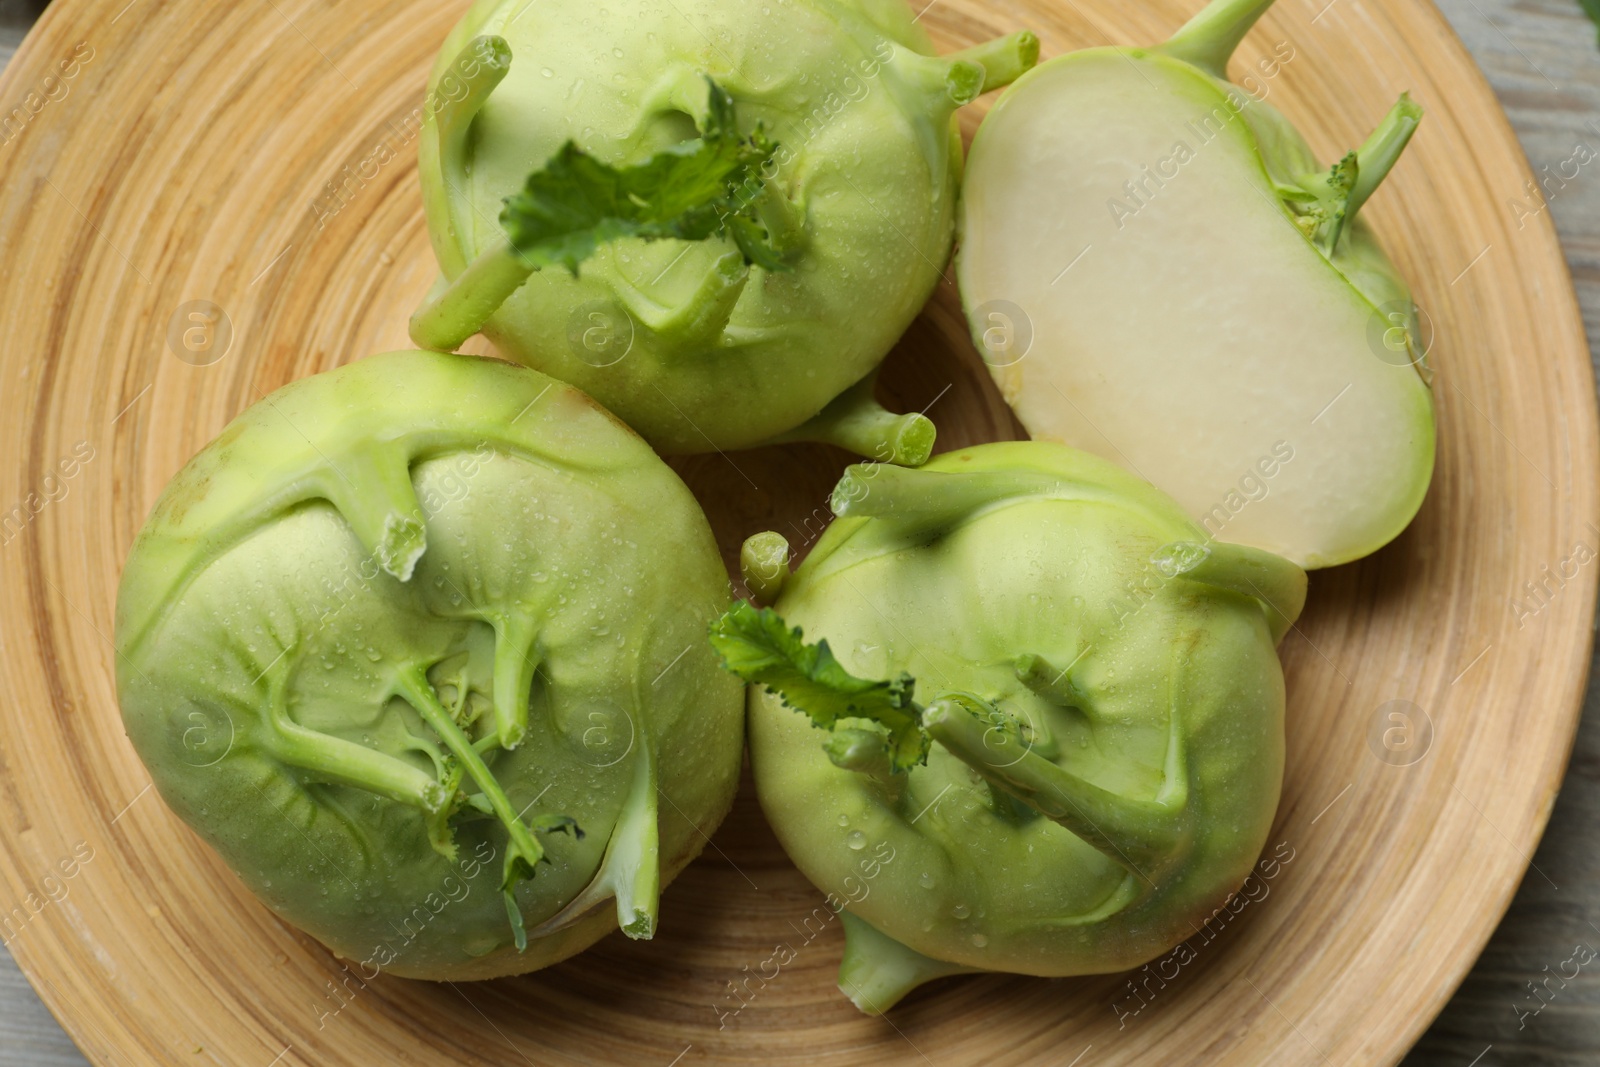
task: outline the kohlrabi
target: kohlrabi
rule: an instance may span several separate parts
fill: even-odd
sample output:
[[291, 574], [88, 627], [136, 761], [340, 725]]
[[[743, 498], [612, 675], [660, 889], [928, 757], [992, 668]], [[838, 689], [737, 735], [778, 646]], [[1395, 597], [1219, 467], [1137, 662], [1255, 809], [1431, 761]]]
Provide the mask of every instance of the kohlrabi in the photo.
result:
[[[958, 274], [973, 333], [1001, 388], [1031, 434], [1101, 454], [1168, 491], [1216, 537], [1273, 551], [1308, 567], [1332, 566], [1371, 553], [1397, 535], [1417, 512], [1431, 479], [1436, 434], [1426, 344], [1408, 289], [1358, 213], [1393, 167], [1417, 126], [1422, 109], [1404, 96], [1363, 146], [1326, 168], [1279, 111], [1224, 79], [1229, 56], [1272, 0], [1215, 0], [1166, 44], [1152, 49], [1098, 48], [1052, 59], [1019, 80], [996, 104], [973, 142], [963, 194]], [[1285, 42], [1262, 68], [1276, 73], [1295, 53]]]
[[293, 383], [248, 409], [172, 480], [132, 549], [120, 586], [116, 637], [118, 688], [126, 729], [162, 796], [272, 910], [354, 962], [400, 975], [434, 979], [484, 978], [533, 970], [581, 950], [619, 924], [634, 938], [652, 936], [659, 890], [696, 854], [731, 802], [742, 751], [742, 692], [706, 644], [705, 627], [727, 604], [728, 584], [705, 518], [686, 489], [638, 437], [579, 392], [532, 371], [472, 357], [395, 352]]
[[[790, 857], [817, 886], [847, 901], [841, 988], [862, 1010], [878, 1014], [924, 980], [969, 970], [1060, 976], [1117, 971], [1143, 964], [1189, 936], [1241, 884], [1259, 856], [1278, 803], [1284, 754], [1284, 682], [1274, 646], [1302, 608], [1307, 580], [1300, 567], [1257, 549], [1216, 543], [1166, 495], [1096, 457], [1053, 443], [990, 444], [940, 456], [919, 471], [880, 465], [850, 467], [832, 497], [838, 518], [792, 577], [771, 534], [744, 555], [751, 586], [776, 597], [775, 610], [739, 603], [713, 627], [713, 642], [731, 670], [752, 683], [749, 713], [751, 763], [762, 807]], [[858, 865], [867, 854], [876, 858], [868, 886]]]
[[871, 376], [940, 280], [951, 249], [961, 149], [953, 112], [983, 92], [1006, 84], [1036, 61], [1038, 41], [1025, 32], [939, 58], [901, 0], [555, 0], [479, 0], [449, 36], [432, 74], [420, 163], [428, 225], [443, 278], [412, 322], [412, 338], [423, 347], [449, 351], [480, 330], [504, 354], [583, 388], [667, 454], [736, 449], [776, 440], [826, 440], [863, 454], [913, 465], [927, 459], [935, 434], [926, 417], [890, 415], [873, 401]]

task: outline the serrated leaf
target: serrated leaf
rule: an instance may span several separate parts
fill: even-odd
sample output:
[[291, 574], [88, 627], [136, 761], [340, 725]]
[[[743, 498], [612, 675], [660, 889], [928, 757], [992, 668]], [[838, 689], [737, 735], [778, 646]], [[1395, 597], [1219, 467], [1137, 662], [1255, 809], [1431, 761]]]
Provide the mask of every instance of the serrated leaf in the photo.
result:
[[707, 114], [700, 138], [669, 147], [637, 165], [616, 167], [594, 158], [569, 140], [544, 167], [530, 174], [522, 191], [505, 202], [500, 221], [514, 249], [535, 269], [561, 264], [576, 276], [579, 266], [602, 245], [621, 238], [703, 240], [722, 233], [731, 236], [747, 262], [775, 272], [789, 269], [750, 207], [768, 177], [765, 171], [777, 148], [759, 127], [748, 138], [739, 135], [732, 96], [709, 79]]
[[[747, 682], [764, 685], [790, 706], [806, 714], [815, 726], [831, 730], [843, 720], [869, 720], [885, 727], [890, 770], [900, 773], [926, 761], [929, 739], [920, 724], [920, 709], [913, 700], [914, 680], [905, 672], [891, 680], [865, 680], [852, 675], [839, 664], [825, 640], [807, 645], [800, 628], [791, 628], [770, 608], [758, 609], [747, 602], [739, 602], [712, 625], [711, 640], [726, 668]], [[845, 722], [845, 729], [857, 729], [862, 724]]]

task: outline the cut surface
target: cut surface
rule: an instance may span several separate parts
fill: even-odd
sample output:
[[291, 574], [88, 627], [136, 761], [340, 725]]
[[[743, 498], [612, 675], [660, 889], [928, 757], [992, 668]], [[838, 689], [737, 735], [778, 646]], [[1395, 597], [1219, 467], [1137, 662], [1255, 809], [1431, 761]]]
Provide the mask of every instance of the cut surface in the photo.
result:
[[1373, 308], [1310, 244], [1280, 206], [1250, 131], [1217, 84], [1186, 65], [1153, 54], [1097, 50], [1055, 60], [1024, 77], [997, 105], [974, 140], [965, 187], [959, 275], [973, 333], [1006, 397], [1033, 436], [1081, 447], [1118, 463], [1173, 495], [1216, 539], [1267, 549], [1308, 567], [1332, 566], [1368, 554], [1400, 533], [1419, 507], [1432, 473], [1434, 438], [1431, 392], [1404, 352], [1386, 343], [1392, 309]]

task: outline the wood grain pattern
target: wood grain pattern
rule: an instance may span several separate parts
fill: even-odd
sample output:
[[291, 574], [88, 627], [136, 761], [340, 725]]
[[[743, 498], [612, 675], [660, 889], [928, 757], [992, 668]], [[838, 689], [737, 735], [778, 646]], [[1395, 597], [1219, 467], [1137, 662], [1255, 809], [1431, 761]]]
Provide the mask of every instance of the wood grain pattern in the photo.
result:
[[[822, 901], [778, 851], [747, 791], [711, 850], [667, 893], [660, 936], [645, 946], [613, 937], [572, 962], [522, 979], [451, 988], [382, 977], [360, 986], [323, 949], [274, 920], [154, 797], [116, 717], [109, 632], [117, 575], [128, 544], [167, 477], [247, 403], [284, 382], [404, 342], [404, 317], [432, 278], [404, 118], [420, 101], [424, 67], [460, 7], [390, 0], [232, 5], [171, 0], [58, 0], [0, 82], [0, 101], [21, 98], [84, 42], [96, 57], [0, 154], [0, 313], [12, 340], [1, 355], [0, 502], [53, 498], [0, 548], [0, 650], [13, 685], [0, 719], [0, 900], [17, 901], [15, 956], [93, 1062], [348, 1063], [1074, 1063], [1393, 1063], [1470, 967], [1526, 867], [1566, 761], [1588, 660], [1596, 568], [1583, 567], [1518, 628], [1509, 601], [1571, 555], [1597, 518], [1593, 378], [1566, 271], [1545, 214], [1521, 228], [1507, 206], [1528, 176], [1503, 114], [1438, 13], [1424, 0], [1283, 3], [1244, 46], [1246, 63], [1287, 39], [1297, 56], [1271, 83], [1272, 97], [1328, 156], [1356, 143], [1402, 88], [1432, 109], [1410, 157], [1370, 209], [1434, 323], [1442, 445], [1436, 486], [1412, 530], [1373, 559], [1316, 577], [1308, 615], [1283, 648], [1290, 689], [1289, 778], [1276, 832], [1296, 856], [1246, 911], [1131, 1018], [1125, 976], [1047, 982], [998, 976], [946, 981], [914, 997], [889, 1021], [862, 1019], [831, 988], [841, 942], [834, 923], [807, 943], [803, 922]], [[803, 542], [845, 457], [824, 449], [772, 449], [678, 462], [729, 550], [753, 528], [776, 526]], [[1016, 433], [965, 339], [953, 291], [946, 285], [890, 362], [887, 390], [903, 403], [932, 404], [948, 447]], [[1198, 4], [1185, 0], [1124, 5], [1105, 0], [938, 0], [924, 18], [946, 48], [1027, 23], [1041, 32], [1047, 55], [1090, 44], [1158, 40]], [[175, 359], [165, 339], [175, 309], [195, 298], [215, 301], [233, 324], [231, 351], [207, 367]], [[1379, 707], [1397, 698], [1420, 705], [1436, 729], [1430, 751], [1411, 767], [1380, 762], [1368, 744]], [[386, 140], [398, 154], [322, 227], [310, 207], [327, 183]], [[757, 971], [781, 941], [799, 956], [741, 1006], [727, 985]], [[45, 478], [82, 441], [94, 452], [70, 479]]]

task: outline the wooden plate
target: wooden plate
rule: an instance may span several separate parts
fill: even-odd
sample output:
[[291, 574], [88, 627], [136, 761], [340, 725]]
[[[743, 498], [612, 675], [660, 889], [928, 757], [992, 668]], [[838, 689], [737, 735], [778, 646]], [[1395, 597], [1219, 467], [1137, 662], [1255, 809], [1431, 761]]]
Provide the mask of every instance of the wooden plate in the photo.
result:
[[[55, 1014], [98, 1064], [832, 1064], [1389, 1064], [1403, 1054], [1464, 976], [1527, 869], [1566, 763], [1589, 659], [1597, 571], [1596, 414], [1589, 357], [1562, 255], [1505, 118], [1462, 47], [1426, 0], [1280, 0], [1239, 56], [1326, 157], [1356, 144], [1403, 88], [1431, 110], [1410, 154], [1370, 209], [1433, 323], [1442, 448], [1434, 489], [1411, 531], [1374, 558], [1314, 578], [1310, 611], [1283, 647], [1290, 693], [1288, 778], [1273, 846], [1282, 861], [1189, 960], [1126, 976], [1049, 981], [993, 976], [945, 981], [914, 996], [888, 1020], [862, 1018], [832, 988], [842, 940], [836, 923], [805, 923], [823, 899], [785, 860], [747, 790], [711, 849], [670, 889], [654, 944], [610, 938], [577, 960], [522, 979], [458, 986], [352, 977], [321, 947], [275, 920], [162, 804], [124, 737], [114, 699], [111, 622], [118, 571], [131, 540], [166, 479], [245, 405], [285, 382], [406, 342], [405, 318], [433, 277], [415, 178], [415, 124], [427, 63], [465, 3], [416, 0], [56, 0], [0, 81], [0, 188], [0, 315], [10, 339], [0, 355], [0, 510], [0, 606], [7, 699], [0, 703], [0, 932]], [[771, 526], [810, 541], [843, 455], [794, 447], [680, 461], [730, 554], [744, 534]], [[946, 49], [1029, 24], [1052, 54], [1091, 44], [1156, 42], [1199, 6], [1199, 0], [933, 0], [922, 18]], [[953, 288], [945, 286], [889, 363], [887, 388], [901, 404], [932, 405], [947, 447], [1016, 434], [965, 337]], [[1268, 76], [1256, 63], [1286, 41], [1295, 57]], [[326, 195], [351, 174], [344, 203]]]

